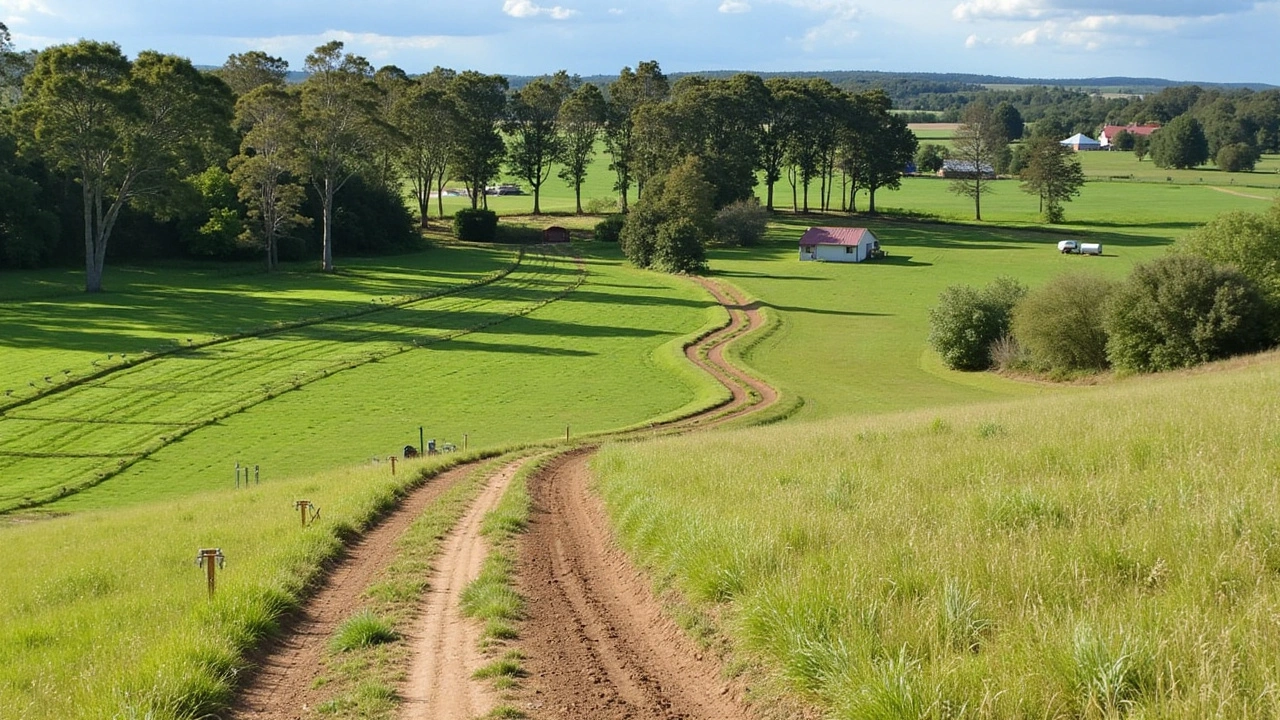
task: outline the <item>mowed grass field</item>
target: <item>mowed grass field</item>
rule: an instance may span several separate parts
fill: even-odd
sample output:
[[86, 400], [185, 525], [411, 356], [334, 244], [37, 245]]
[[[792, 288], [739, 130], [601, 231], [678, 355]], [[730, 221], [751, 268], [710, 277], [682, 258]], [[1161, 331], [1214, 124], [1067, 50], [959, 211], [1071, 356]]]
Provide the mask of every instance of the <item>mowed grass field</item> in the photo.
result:
[[[741, 286], [782, 318], [780, 328], [746, 353], [746, 361], [789, 394], [803, 398], [802, 418], [885, 412], [1062, 391], [1053, 387], [1003, 379], [989, 374], [958, 373], [945, 369], [927, 345], [929, 311], [944, 288], [953, 284], [983, 285], [1004, 274], [1033, 287], [1062, 272], [1084, 270], [1119, 278], [1135, 264], [1160, 256], [1179, 237], [1219, 213], [1236, 210], [1261, 211], [1269, 204], [1200, 187], [1089, 183], [1081, 197], [1067, 206], [1068, 225], [1046, 228], [1036, 224], [1037, 200], [1019, 191], [1015, 181], [999, 181], [984, 199], [984, 223], [959, 222], [972, 216], [972, 202], [949, 192], [946, 180], [907, 179], [901, 191], [877, 193], [882, 207], [924, 208], [952, 222], [919, 222], [861, 216], [777, 214], [763, 247], [751, 249], [718, 249], [710, 253], [712, 273]], [[871, 227], [890, 256], [884, 261], [856, 264], [798, 262], [798, 238], [813, 225], [850, 225]], [[1056, 243], [1065, 237], [1103, 243], [1104, 257], [1063, 256], [1056, 251]]]
[[583, 245], [584, 261], [530, 252], [514, 271], [493, 283], [417, 303], [166, 356], [5, 412], [0, 424], [6, 429], [0, 455], [7, 470], [0, 488], [0, 498], [12, 507], [43, 499], [42, 508], [63, 511], [172, 498], [203, 489], [234, 487], [236, 463], [260, 466], [265, 477], [277, 479], [384, 457], [417, 442], [420, 425], [429, 440], [489, 448], [552, 438], [623, 427], [712, 404], [724, 390], [683, 364], [680, 340], [722, 320], [723, 313], [705, 293], [688, 280], [639, 272], [622, 266], [616, 248]]
[[732, 639], [738, 659], [754, 659], [835, 718], [1260, 718], [1280, 715], [1280, 482], [1280, 356], [1272, 355], [1196, 372], [1138, 379], [1068, 395], [867, 417], [851, 417], [605, 448], [592, 465], [624, 546], [666, 584], [677, 588]]

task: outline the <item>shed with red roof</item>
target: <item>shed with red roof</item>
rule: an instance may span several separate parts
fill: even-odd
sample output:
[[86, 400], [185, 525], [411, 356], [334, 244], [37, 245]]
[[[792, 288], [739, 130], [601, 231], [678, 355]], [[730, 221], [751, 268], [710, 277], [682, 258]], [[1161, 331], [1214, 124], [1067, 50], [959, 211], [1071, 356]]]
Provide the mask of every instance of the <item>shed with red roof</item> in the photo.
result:
[[1103, 148], [1111, 149], [1118, 133], [1125, 132], [1134, 136], [1149, 136], [1161, 128], [1159, 124], [1148, 123], [1142, 125], [1134, 124], [1130, 124], [1126, 126], [1112, 125], [1106, 125], [1100, 135], [1099, 140]]
[[799, 259], [803, 261], [816, 260], [832, 262], [860, 262], [883, 255], [878, 239], [869, 229], [845, 227], [810, 227], [799, 240]]

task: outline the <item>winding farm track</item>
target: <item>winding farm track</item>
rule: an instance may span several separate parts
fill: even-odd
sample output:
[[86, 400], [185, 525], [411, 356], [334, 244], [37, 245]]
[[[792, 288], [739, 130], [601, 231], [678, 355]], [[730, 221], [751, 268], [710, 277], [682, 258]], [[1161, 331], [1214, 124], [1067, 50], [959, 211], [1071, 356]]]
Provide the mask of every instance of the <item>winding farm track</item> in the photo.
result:
[[[595, 447], [586, 447], [554, 458], [528, 481], [533, 503], [529, 532], [522, 537], [517, 579], [528, 602], [518, 644], [530, 674], [516, 698], [531, 718], [745, 718], [751, 716], [713, 658], [703, 656], [665, 615], [644, 578], [614, 545], [603, 507], [591, 491], [587, 464]], [[479, 572], [485, 546], [479, 535], [480, 518], [495, 504], [521, 462], [515, 462], [490, 475], [481, 496], [444, 541], [410, 636], [413, 658], [401, 690], [401, 718], [416, 720], [464, 720], [481, 715], [499, 705], [494, 690], [470, 674], [486, 660], [478, 648], [479, 626], [459, 614], [461, 592]], [[313, 717], [320, 692], [314, 687], [330, 632], [348, 615], [362, 591], [391, 563], [398, 538], [430, 501], [474, 468], [465, 465], [438, 477], [417, 490], [349, 553], [308, 605], [300, 625], [252, 678], [232, 717], [244, 719], [289, 720]], [[732, 342], [763, 326], [758, 306], [744, 304], [737, 290], [707, 279], [697, 280], [731, 316], [728, 324], [687, 348], [687, 357], [719, 380], [732, 393], [729, 402], [645, 432], [685, 432], [719, 425], [775, 403], [779, 395], [771, 386], [728, 363], [723, 353]]]

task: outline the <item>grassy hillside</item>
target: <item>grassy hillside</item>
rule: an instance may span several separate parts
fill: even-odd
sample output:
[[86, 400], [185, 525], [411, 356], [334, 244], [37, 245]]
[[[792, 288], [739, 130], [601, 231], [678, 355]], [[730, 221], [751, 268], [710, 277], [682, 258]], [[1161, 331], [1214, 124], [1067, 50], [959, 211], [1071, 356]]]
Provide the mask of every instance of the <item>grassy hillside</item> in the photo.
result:
[[[198, 495], [164, 503], [30, 522], [0, 522], [0, 641], [0, 717], [30, 719], [199, 717], [227, 706], [246, 653], [277, 627], [281, 614], [297, 604], [306, 585], [316, 579], [324, 562], [333, 559], [347, 540], [410, 488], [449, 462], [433, 459], [405, 463], [394, 478], [388, 467], [333, 471], [288, 482], [270, 482], [232, 493]], [[219, 547], [227, 558], [214, 601], [207, 599], [204, 572], [192, 563], [199, 548]], [[303, 497], [316, 501], [322, 512], [317, 522], [303, 531], [292, 503]]]
[[1280, 433], [1280, 357], [1273, 355], [1188, 374], [1142, 378], [1068, 395], [859, 419], [848, 418], [606, 448], [595, 462], [603, 494], [628, 551], [700, 605], [716, 614], [740, 651], [763, 660], [794, 688], [842, 718], [966, 717], [1274, 717], [1280, 710], [1280, 625], [1280, 471], [1274, 452]]

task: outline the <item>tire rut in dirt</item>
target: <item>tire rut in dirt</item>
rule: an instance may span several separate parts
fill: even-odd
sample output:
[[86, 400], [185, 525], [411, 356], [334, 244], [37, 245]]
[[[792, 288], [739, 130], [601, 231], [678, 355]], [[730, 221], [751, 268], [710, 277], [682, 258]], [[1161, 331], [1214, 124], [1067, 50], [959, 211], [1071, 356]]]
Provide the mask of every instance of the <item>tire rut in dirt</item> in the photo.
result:
[[529, 531], [521, 545], [518, 575], [527, 603], [527, 621], [521, 625], [521, 646], [531, 678], [522, 692], [522, 704], [533, 718], [652, 719], [701, 718], [733, 719], [751, 717], [729, 681], [722, 677], [718, 661], [701, 653], [675, 624], [664, 616], [647, 580], [614, 545], [602, 504], [589, 489], [588, 450], [563, 456], [528, 481], [533, 505]]
[[322, 675], [327, 644], [337, 626], [357, 607], [364, 591], [395, 557], [398, 539], [431, 502], [475, 469], [475, 463], [454, 468], [436, 476], [404, 498], [395, 510], [348, 548], [343, 558], [326, 577], [324, 583], [306, 603], [279, 644], [267, 650], [264, 660], [240, 695], [230, 717], [239, 720], [294, 720], [310, 716], [319, 694], [314, 683]]

